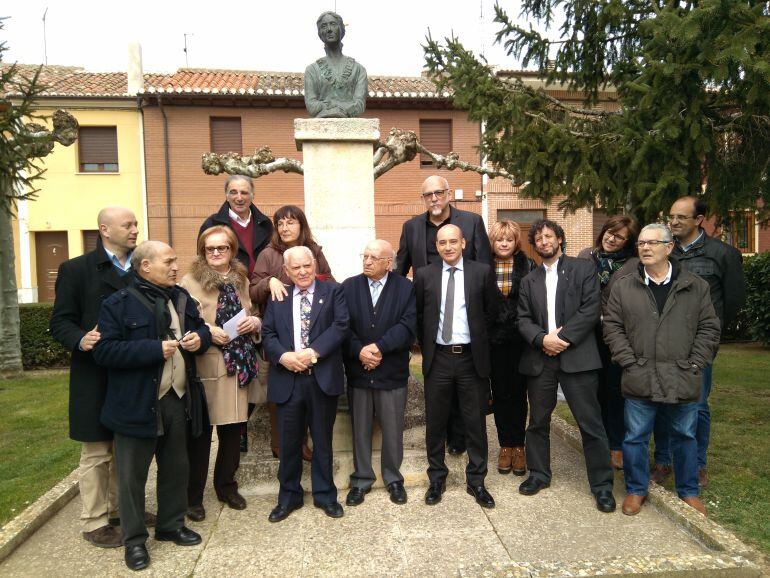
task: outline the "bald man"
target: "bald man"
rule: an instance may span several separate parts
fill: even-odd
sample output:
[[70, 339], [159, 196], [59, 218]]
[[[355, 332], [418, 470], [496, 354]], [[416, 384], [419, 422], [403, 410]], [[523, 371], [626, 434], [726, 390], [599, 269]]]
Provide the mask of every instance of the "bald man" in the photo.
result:
[[146, 241], [138, 246], [132, 254], [131, 263], [135, 273], [127, 287], [115, 293], [103, 303], [99, 316], [100, 338], [93, 350], [94, 360], [108, 369], [106, 398], [101, 413], [101, 423], [114, 432], [121, 519], [126, 565], [133, 570], [141, 570], [149, 565], [150, 559], [145, 545], [148, 535], [144, 518], [145, 488], [152, 457], [157, 461], [157, 493], [158, 513], [154, 539], [184, 546], [199, 544], [202, 537], [183, 525], [187, 506], [188, 461], [187, 454], [188, 415], [193, 436], [200, 435], [202, 410], [201, 385], [196, 376], [196, 365], [193, 356], [205, 353], [211, 342], [210, 331], [199, 314], [196, 302], [182, 287], [176, 285], [178, 268], [176, 254], [169, 245], [156, 241]]
[[394, 504], [405, 504], [407, 497], [400, 469], [403, 458], [403, 433], [409, 371], [409, 350], [416, 337], [416, 300], [413, 285], [406, 278], [389, 273], [393, 265], [394, 253], [392, 245], [385, 240], [374, 240], [367, 244], [361, 255], [363, 273], [343, 281], [343, 288], [350, 316], [350, 333], [344, 349], [344, 358], [350, 403], [354, 446], [354, 471], [350, 478], [350, 488], [346, 501], [347, 506], [360, 505], [376, 479], [372, 464], [372, 427], [376, 414], [382, 430], [381, 473], [382, 480]]
[[[451, 203], [454, 199], [454, 192], [445, 178], [437, 175], [429, 176], [423, 183], [419, 194], [427, 210], [405, 222], [402, 229], [395, 271], [405, 277], [411, 269], [414, 277], [417, 270], [427, 265], [441, 263], [442, 259], [437, 249], [436, 240], [438, 229], [450, 223], [460, 228], [465, 242], [461, 257], [487, 264], [494, 268], [491, 248], [484, 223], [480, 215], [452, 207]], [[466, 445], [462, 419], [460, 413], [458, 399], [453, 399], [450, 420], [447, 433], [447, 444], [449, 453], [455, 455], [462, 453]]]
[[[117, 484], [113, 459], [113, 433], [101, 424], [99, 418], [105, 398], [107, 383], [107, 371], [95, 363], [92, 356], [92, 349], [101, 337], [96, 323], [102, 302], [116, 291], [125, 287], [132, 252], [136, 246], [138, 236], [137, 219], [132, 211], [123, 207], [106, 207], [99, 212], [97, 219], [99, 234], [96, 250], [61, 263], [55, 286], [55, 301], [50, 326], [51, 335], [71, 352], [69, 414], [71, 439], [82, 442], [79, 476], [79, 485], [82, 504], [81, 520], [82, 534], [87, 541], [98, 547], [117, 547], [122, 545], [118, 519]], [[153, 524], [154, 516], [148, 515], [148, 522]]]

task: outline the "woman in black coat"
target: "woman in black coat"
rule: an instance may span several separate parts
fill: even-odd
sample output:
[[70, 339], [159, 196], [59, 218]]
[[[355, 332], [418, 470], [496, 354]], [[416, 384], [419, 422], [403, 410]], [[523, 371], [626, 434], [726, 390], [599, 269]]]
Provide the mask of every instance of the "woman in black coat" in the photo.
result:
[[500, 302], [497, 317], [490, 331], [491, 379], [494, 415], [500, 446], [498, 461], [498, 471], [503, 474], [513, 471], [517, 475], [524, 475], [526, 471], [526, 461], [524, 449], [528, 404], [525, 378], [519, 373], [518, 368], [523, 344], [517, 328], [517, 307], [520, 282], [536, 265], [521, 249], [521, 232], [517, 223], [507, 220], [495, 222], [490, 230], [489, 237], [493, 253]]

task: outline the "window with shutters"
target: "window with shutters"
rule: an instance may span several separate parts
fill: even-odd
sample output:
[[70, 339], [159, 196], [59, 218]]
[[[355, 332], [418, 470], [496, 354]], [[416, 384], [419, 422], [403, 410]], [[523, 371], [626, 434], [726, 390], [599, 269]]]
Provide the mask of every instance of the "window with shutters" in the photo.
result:
[[79, 166], [80, 172], [118, 172], [119, 168], [118, 159], [117, 130], [116, 126], [80, 126], [78, 138]]
[[755, 243], [755, 216], [753, 211], [730, 211], [729, 216], [729, 227], [724, 227], [725, 231], [725, 242], [740, 250], [743, 253], [752, 253], [756, 252]]
[[97, 246], [97, 242], [99, 237], [99, 230], [82, 230], [83, 244], [83, 252], [84, 254], [95, 250]]
[[[434, 154], [445, 155], [452, 151], [452, 120], [436, 119], [429, 120], [420, 120], [420, 131], [419, 138], [422, 145]], [[420, 154], [420, 166], [427, 168], [431, 167], [435, 164], [428, 155]]]
[[220, 154], [232, 152], [242, 154], [242, 138], [241, 117], [210, 117], [211, 151]]

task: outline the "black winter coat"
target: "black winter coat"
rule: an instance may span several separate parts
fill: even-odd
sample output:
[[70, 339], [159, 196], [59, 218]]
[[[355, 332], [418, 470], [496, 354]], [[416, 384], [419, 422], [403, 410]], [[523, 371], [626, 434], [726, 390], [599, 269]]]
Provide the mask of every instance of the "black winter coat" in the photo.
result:
[[508, 295], [504, 296], [498, 287], [499, 303], [496, 317], [490, 329], [489, 336], [491, 345], [509, 345], [523, 342], [518, 330], [517, 308], [518, 304], [520, 283], [525, 276], [536, 267], [535, 262], [529, 258], [523, 251], [518, 251], [514, 256], [514, 266], [512, 286]]

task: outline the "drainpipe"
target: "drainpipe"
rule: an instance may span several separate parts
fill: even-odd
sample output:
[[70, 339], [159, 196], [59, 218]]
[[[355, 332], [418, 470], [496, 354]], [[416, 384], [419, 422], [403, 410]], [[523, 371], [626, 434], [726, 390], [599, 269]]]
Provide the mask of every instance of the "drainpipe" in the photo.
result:
[[161, 97], [158, 97], [158, 105], [163, 118], [164, 152], [165, 176], [166, 200], [167, 224], [167, 236], [169, 245], [173, 246], [172, 226], [171, 215], [171, 195], [170, 172], [169, 149], [168, 126], [168, 121], [162, 101]]

